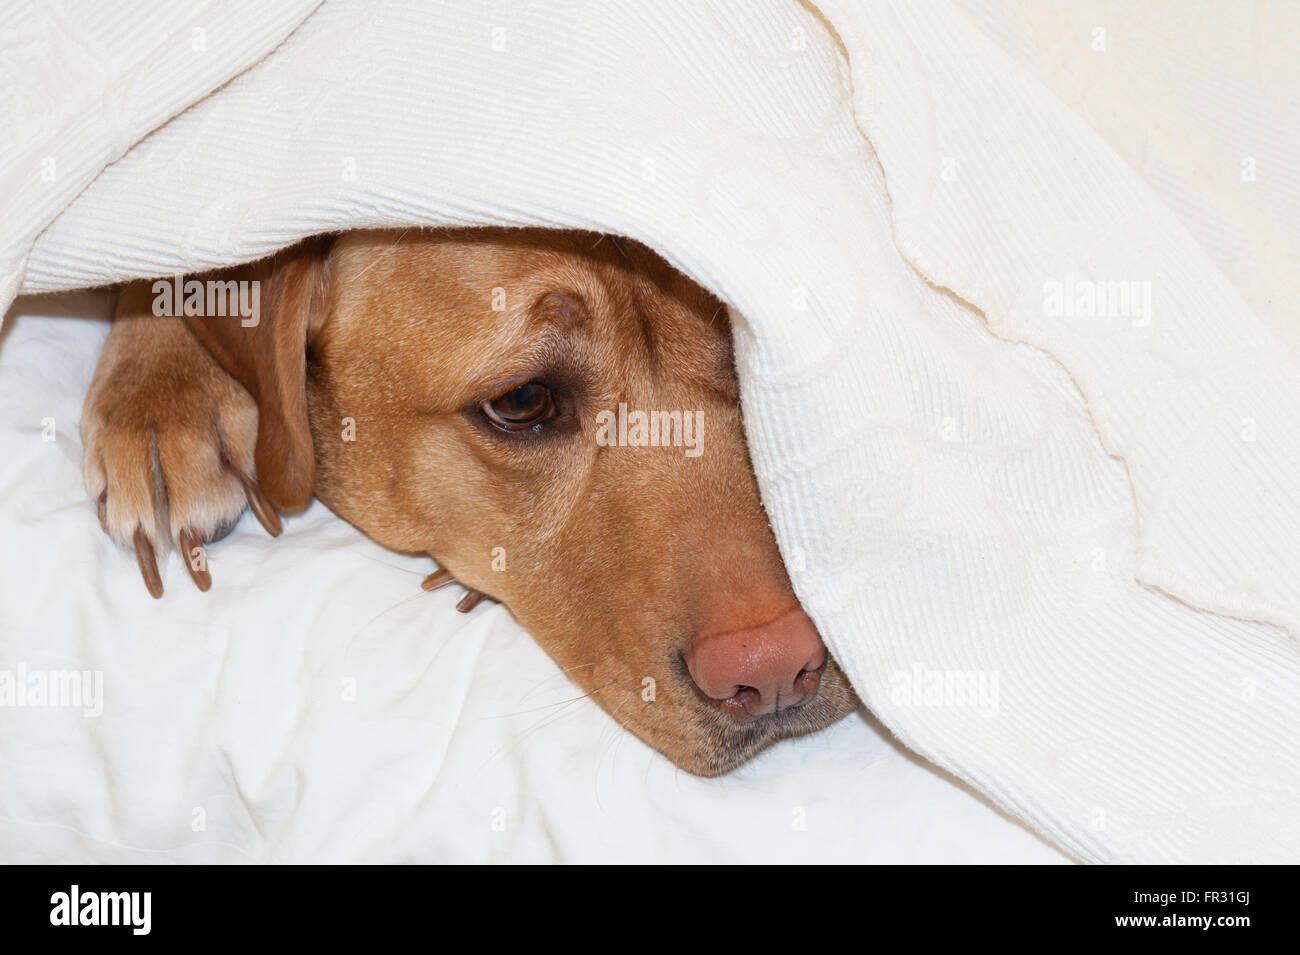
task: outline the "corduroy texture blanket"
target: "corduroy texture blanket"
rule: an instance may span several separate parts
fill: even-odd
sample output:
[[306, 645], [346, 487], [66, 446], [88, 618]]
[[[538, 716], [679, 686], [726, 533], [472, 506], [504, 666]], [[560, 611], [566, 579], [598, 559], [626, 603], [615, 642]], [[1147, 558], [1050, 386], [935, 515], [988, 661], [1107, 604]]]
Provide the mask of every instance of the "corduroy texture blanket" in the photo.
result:
[[1087, 861], [1294, 861], [1300, 857], [1300, 652], [1299, 378], [1277, 341], [1178, 218], [1101, 138], [949, 4], [823, 2], [478, 4], [337, 3], [178, 9], [144, 1], [89, 13], [89, 26], [38, 6], [9, 8], [4, 60], [6, 140], [0, 144], [0, 298], [230, 264], [264, 255], [307, 234], [359, 226], [534, 224], [615, 231], [643, 240], [731, 303], [754, 467], [797, 591], [865, 701], [905, 743], [982, 791], [1075, 857]]

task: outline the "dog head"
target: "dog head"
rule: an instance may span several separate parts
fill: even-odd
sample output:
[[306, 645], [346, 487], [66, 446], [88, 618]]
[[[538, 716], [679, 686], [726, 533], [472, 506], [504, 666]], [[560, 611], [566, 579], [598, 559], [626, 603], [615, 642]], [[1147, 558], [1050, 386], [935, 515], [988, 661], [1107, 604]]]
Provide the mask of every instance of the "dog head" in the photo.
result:
[[275, 505], [292, 511], [314, 495], [377, 542], [399, 551], [429, 554], [459, 582], [503, 602], [573, 681], [621, 723], [688, 771], [708, 775], [727, 771], [777, 739], [817, 730], [856, 708], [853, 693], [793, 594], [757, 490], [746, 447], [727, 316], [722, 303], [637, 242], [589, 233], [485, 229], [356, 233], [311, 241], [254, 267], [265, 287], [257, 326], [189, 318], [196, 334], [259, 402], [258, 476]]

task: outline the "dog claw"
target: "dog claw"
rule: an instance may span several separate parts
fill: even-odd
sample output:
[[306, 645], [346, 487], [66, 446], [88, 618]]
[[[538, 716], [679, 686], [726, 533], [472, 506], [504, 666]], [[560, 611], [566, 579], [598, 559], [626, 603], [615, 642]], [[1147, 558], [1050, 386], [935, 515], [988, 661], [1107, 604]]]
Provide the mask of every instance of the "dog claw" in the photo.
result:
[[[212, 582], [210, 574], [206, 567], [206, 554], [202, 552], [202, 542], [197, 532], [192, 529], [182, 530], [179, 536], [183, 561], [196, 585], [200, 591], [205, 592], [209, 590]], [[194, 565], [194, 551], [197, 547], [201, 552], [202, 566], [197, 569]]]
[[267, 532], [274, 537], [278, 537], [282, 531], [282, 524], [279, 516], [272, 504], [268, 501], [257, 482], [239, 473], [239, 479], [244, 485], [246, 496], [252, 511]]
[[149, 593], [156, 599], [161, 598], [164, 590], [157, 566], [155, 552], [152, 544], [142, 528], [137, 528], [133, 536], [133, 543], [141, 573]]
[[454, 582], [454, 579], [450, 572], [445, 569], [442, 568], [429, 575], [423, 580], [421, 586], [424, 591], [433, 591], [445, 586]]
[[484, 599], [485, 595], [481, 592], [469, 589], [455, 608], [462, 613], [468, 613], [473, 609]]
[[97, 503], [97, 511], [98, 519], [102, 529], [105, 534], [109, 534], [106, 521], [106, 491], [99, 496]]

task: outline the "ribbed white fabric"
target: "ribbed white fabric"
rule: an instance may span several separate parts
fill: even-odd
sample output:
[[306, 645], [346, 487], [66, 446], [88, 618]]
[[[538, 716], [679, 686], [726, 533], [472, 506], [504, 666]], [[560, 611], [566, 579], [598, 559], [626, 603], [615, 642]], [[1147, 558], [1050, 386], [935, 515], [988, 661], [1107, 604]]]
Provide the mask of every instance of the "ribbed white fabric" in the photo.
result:
[[1044, 84], [1114, 148], [1174, 212], [1274, 334], [1285, 342], [1293, 360], [1300, 359], [1300, 322], [1295, 321], [1295, 302], [1300, 299], [1300, 271], [1287, 266], [1300, 257], [1300, 192], [1290, 171], [1300, 150], [1300, 102], [1293, 94], [1300, 82], [1300, 4], [1275, 4], [1229, 9], [1217, 0], [1152, 0], [1137, 6], [1122, 0], [1093, 0], [1080, 4], [1046, 4], [1036, 0], [958, 0], [973, 23]]
[[139, 0], [104, 4], [89, 0], [53, 4], [24, 0], [9, 0], [0, 6], [0, 216], [0, 300], [7, 308], [24, 280], [24, 260], [38, 234], [109, 164], [118, 159], [144, 135], [265, 56], [319, 4], [320, 0], [289, 0], [271, 5], [248, 0], [176, 4]]
[[[1300, 544], [1296, 371], [1179, 221], [1103, 141], [947, 4], [823, 2], [818, 13], [792, 2], [482, 5], [475, 2], [362, 4], [330, 0], [267, 58], [139, 143], [76, 196], [52, 193], [6, 227], [5, 253], [29, 292], [240, 262], [317, 231], [366, 225], [520, 223], [607, 229], [647, 241], [737, 309], [737, 352], [755, 469], [798, 592], [867, 703], [909, 746], [970, 782], [1078, 858], [1091, 861], [1292, 860], [1300, 856], [1300, 653]], [[1101, 289], [1135, 281], [1136, 302], [1095, 318], [1052, 309], [1048, 289]], [[48, 136], [91, 136], [68, 125], [32, 133], [0, 175], [19, 182]], [[174, 109], [175, 76], [138, 77], [133, 96]], [[244, 49], [271, 48], [287, 25], [243, 19]], [[212, 85], [186, 79], [192, 96]]]

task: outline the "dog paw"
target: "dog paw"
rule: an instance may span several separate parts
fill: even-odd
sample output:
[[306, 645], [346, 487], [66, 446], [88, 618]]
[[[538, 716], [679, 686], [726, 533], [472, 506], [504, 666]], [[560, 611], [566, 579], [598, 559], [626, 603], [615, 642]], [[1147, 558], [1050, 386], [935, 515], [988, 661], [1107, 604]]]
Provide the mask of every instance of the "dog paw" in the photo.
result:
[[128, 286], [94, 377], [82, 414], [85, 484], [97, 506], [102, 529], [119, 543], [134, 550], [148, 591], [156, 598], [164, 592], [157, 559], [175, 546], [196, 586], [205, 591], [212, 585], [205, 545], [228, 534], [248, 505], [273, 537], [281, 532], [279, 517], [258, 486], [253, 468], [258, 412], [251, 396], [215, 362], [179, 319], [154, 316], [132, 300], [141, 294]]

